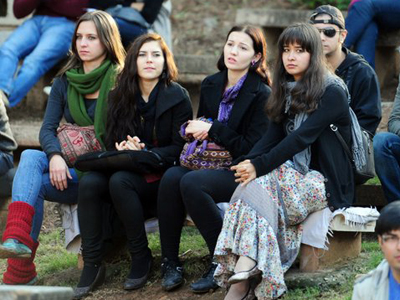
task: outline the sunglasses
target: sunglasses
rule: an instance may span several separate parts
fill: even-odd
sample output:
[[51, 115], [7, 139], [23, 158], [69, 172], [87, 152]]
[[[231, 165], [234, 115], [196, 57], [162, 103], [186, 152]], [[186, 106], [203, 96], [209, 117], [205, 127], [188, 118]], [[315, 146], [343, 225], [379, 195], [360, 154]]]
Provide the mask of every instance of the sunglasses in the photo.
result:
[[340, 32], [340, 30], [337, 30], [333, 28], [328, 28], [324, 29], [319, 29], [317, 30], [321, 33], [322, 31], [323, 33], [326, 37], [333, 38], [336, 34], [336, 32]]

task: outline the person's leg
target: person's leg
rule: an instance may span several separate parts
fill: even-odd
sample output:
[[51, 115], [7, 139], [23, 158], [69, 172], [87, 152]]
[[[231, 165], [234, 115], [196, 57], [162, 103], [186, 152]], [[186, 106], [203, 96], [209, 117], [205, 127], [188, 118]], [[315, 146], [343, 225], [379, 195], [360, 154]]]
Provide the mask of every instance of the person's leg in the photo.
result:
[[6, 94], [10, 94], [13, 86], [14, 76], [17, 69], [19, 60], [23, 58], [32, 51], [39, 41], [40, 35], [38, 24], [40, 22], [41, 16], [35, 16], [27, 20], [16, 28], [3, 44], [0, 46], [0, 90], [4, 91]]
[[132, 42], [139, 36], [143, 34], [147, 33], [147, 29], [138, 25], [132, 23], [119, 18], [115, 18], [115, 20], [118, 26], [121, 36], [124, 47], [126, 47], [127, 48], [130, 44]]
[[214, 252], [217, 240], [222, 227], [223, 218], [221, 212], [216, 203], [225, 202], [229, 202], [232, 195], [238, 185], [235, 181], [234, 172], [226, 170], [198, 170], [184, 175], [180, 184], [180, 188], [184, 204], [188, 213], [191, 217], [205, 240], [209, 249], [211, 256]]
[[126, 232], [128, 243], [128, 248], [132, 259], [130, 272], [123, 287], [128, 290], [137, 289], [141, 287], [146, 283], [149, 272], [151, 268], [152, 260], [151, 252], [148, 247], [148, 243], [144, 225], [146, 215], [152, 216], [156, 216], [156, 204], [159, 181], [147, 183], [144, 176], [126, 171], [119, 171], [112, 175], [109, 182], [109, 187], [111, 196], [116, 212], [123, 223]]
[[375, 58], [376, 44], [378, 37], [379, 32], [378, 25], [375, 21], [371, 21], [367, 26], [361, 36], [358, 40], [355, 45], [355, 52], [356, 52], [362, 55], [369, 64], [375, 69]]
[[163, 278], [162, 287], [166, 290], [171, 290], [177, 287], [183, 283], [183, 271], [178, 256], [181, 233], [186, 214], [184, 205], [182, 199], [180, 188], [180, 182], [182, 177], [189, 172], [192, 172], [188, 169], [183, 167], [172, 167], [166, 171], [162, 178], [160, 183], [157, 203], [159, 223], [160, 237], [163, 261], [162, 270], [163, 268]]
[[375, 136], [373, 141], [374, 147], [374, 155], [376, 172], [381, 182], [383, 191], [387, 201], [390, 202], [400, 199], [400, 183], [399, 185], [400, 177], [400, 137], [392, 133], [384, 132], [386, 133], [379, 133]]
[[0, 151], [0, 177], [1, 177], [7, 173], [14, 165], [13, 164], [13, 155]]
[[16, 168], [10, 168], [7, 173], [0, 177], [0, 198], [3, 198], [10, 197], [12, 193], [12, 185], [14, 177], [16, 172]]
[[94, 282], [102, 261], [104, 253], [103, 236], [103, 208], [104, 204], [109, 198], [109, 192], [108, 188], [109, 176], [98, 172], [89, 172], [79, 181], [78, 204], [78, 216], [80, 227], [82, 242], [82, 254], [84, 262], [84, 267], [77, 288], [90, 286]]
[[44, 152], [36, 150], [26, 150], [22, 153], [19, 166], [14, 179], [12, 195], [13, 200], [9, 207], [6, 230], [3, 235], [3, 239], [4, 243], [1, 247], [1, 254], [8, 252], [19, 255], [24, 248], [28, 247], [32, 253], [29, 255], [29, 259], [8, 259], [8, 266], [7, 270], [3, 275], [3, 281], [7, 284], [25, 284], [33, 280], [36, 276], [35, 266], [33, 262], [38, 244], [38, 237], [43, 217], [43, 202], [45, 198], [54, 201], [65, 203], [76, 203], [78, 178], [72, 168], [70, 171], [73, 179], [68, 181], [68, 188], [63, 191], [59, 191], [50, 184], [48, 170], [48, 159]]
[[67, 55], [70, 46], [75, 25], [73, 22], [63, 17], [56, 17], [44, 16], [40, 23], [40, 34], [39, 42], [30, 54], [26, 56], [14, 82], [12, 89], [9, 93], [9, 98], [10, 106], [12, 107], [16, 105], [25, 97], [28, 92], [44, 74], [54, 66], [58, 62]]
[[376, 12], [373, 7], [372, 0], [362, 0], [364, 1], [359, 1], [353, 4], [349, 11], [345, 21], [346, 25], [346, 29], [348, 32], [345, 42], [346, 47], [350, 48], [356, 44], [360, 38], [368, 24], [372, 21], [374, 17]]
[[[188, 173], [182, 177], [180, 184], [180, 188], [184, 204], [189, 215], [190, 215], [206, 242], [211, 256], [213, 255], [217, 240], [222, 227], [223, 220], [221, 212], [216, 203], [225, 202], [229, 201], [238, 184], [235, 181], [234, 172], [226, 170], [199, 170]], [[214, 290], [218, 287], [213, 277], [217, 264], [210, 261], [210, 266], [201, 279], [193, 283], [191, 286], [192, 291], [198, 293], [205, 293]]]

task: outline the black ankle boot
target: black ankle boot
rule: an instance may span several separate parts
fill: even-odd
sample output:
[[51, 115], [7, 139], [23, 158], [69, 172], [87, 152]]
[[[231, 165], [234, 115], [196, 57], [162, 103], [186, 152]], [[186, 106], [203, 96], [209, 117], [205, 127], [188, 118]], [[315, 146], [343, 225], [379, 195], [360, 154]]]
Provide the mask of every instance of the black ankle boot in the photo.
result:
[[86, 276], [86, 274], [89, 274], [96, 270], [97, 268], [97, 272], [95, 276], [93, 281], [89, 284], [85, 286], [80, 286], [80, 284], [74, 289], [74, 294], [73, 299], [80, 299], [85, 297], [89, 295], [90, 293], [91, 292], [104, 283], [105, 279], [106, 271], [105, 265], [103, 264], [98, 265], [94, 264], [95, 265], [88, 265], [87, 263], [84, 267], [83, 272], [82, 270], [81, 278], [80, 282], [85, 281], [85, 280], [82, 276]]
[[153, 258], [149, 249], [144, 257], [138, 257], [132, 256], [131, 270], [129, 275], [124, 284], [124, 290], [133, 290], [138, 289], [142, 287], [146, 284], [152, 266]]
[[212, 262], [207, 272], [203, 274], [202, 278], [190, 285], [192, 291], [195, 293], [207, 293], [207, 292], [216, 290], [219, 287], [215, 281], [213, 276], [216, 269], [218, 265], [217, 263]]
[[162, 287], [165, 291], [169, 291], [174, 289], [178, 287], [183, 284], [184, 280], [183, 279], [183, 269], [179, 261], [175, 261], [169, 260], [166, 258], [164, 258], [161, 267], [162, 265], [162, 273], [163, 277], [162, 282]]

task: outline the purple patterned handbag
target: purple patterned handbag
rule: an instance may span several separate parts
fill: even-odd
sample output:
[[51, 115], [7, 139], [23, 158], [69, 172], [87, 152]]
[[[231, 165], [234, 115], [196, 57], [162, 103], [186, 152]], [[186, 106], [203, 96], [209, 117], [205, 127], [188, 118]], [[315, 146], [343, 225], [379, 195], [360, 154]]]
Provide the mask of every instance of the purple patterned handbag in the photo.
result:
[[[187, 136], [186, 137], [185, 130], [188, 123], [186, 122], [181, 126], [180, 135], [188, 142], [186, 142], [180, 155], [180, 165], [192, 170], [209, 169], [229, 169], [232, 163], [232, 157], [229, 151], [213, 142], [206, 140], [202, 141], [196, 140], [193, 137]], [[203, 118], [199, 119], [207, 122], [207, 120]]]

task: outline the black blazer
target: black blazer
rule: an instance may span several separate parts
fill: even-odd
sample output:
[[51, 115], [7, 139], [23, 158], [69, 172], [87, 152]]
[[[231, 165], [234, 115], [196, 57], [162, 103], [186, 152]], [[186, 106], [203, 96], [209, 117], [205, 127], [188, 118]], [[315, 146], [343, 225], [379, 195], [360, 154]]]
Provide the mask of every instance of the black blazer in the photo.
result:
[[193, 113], [188, 91], [177, 83], [172, 82], [169, 86], [161, 86], [157, 96], [156, 103], [155, 130], [157, 141], [157, 146], [149, 149], [162, 157], [166, 166], [176, 165], [179, 161], [179, 156], [185, 142], [179, 134], [180, 127], [183, 123], [192, 118]]
[[272, 90], [264, 83], [259, 75], [250, 71], [236, 99], [227, 125], [222, 124], [217, 120], [219, 107], [226, 84], [227, 80], [227, 71], [223, 71], [208, 77], [202, 81], [198, 117], [204, 116], [213, 120], [213, 124], [209, 131], [209, 137], [213, 139], [216, 143], [226, 148], [231, 154], [234, 159], [240, 156], [247, 154], [253, 146], [262, 136], [266, 131], [268, 122], [264, 108], [267, 100]]

